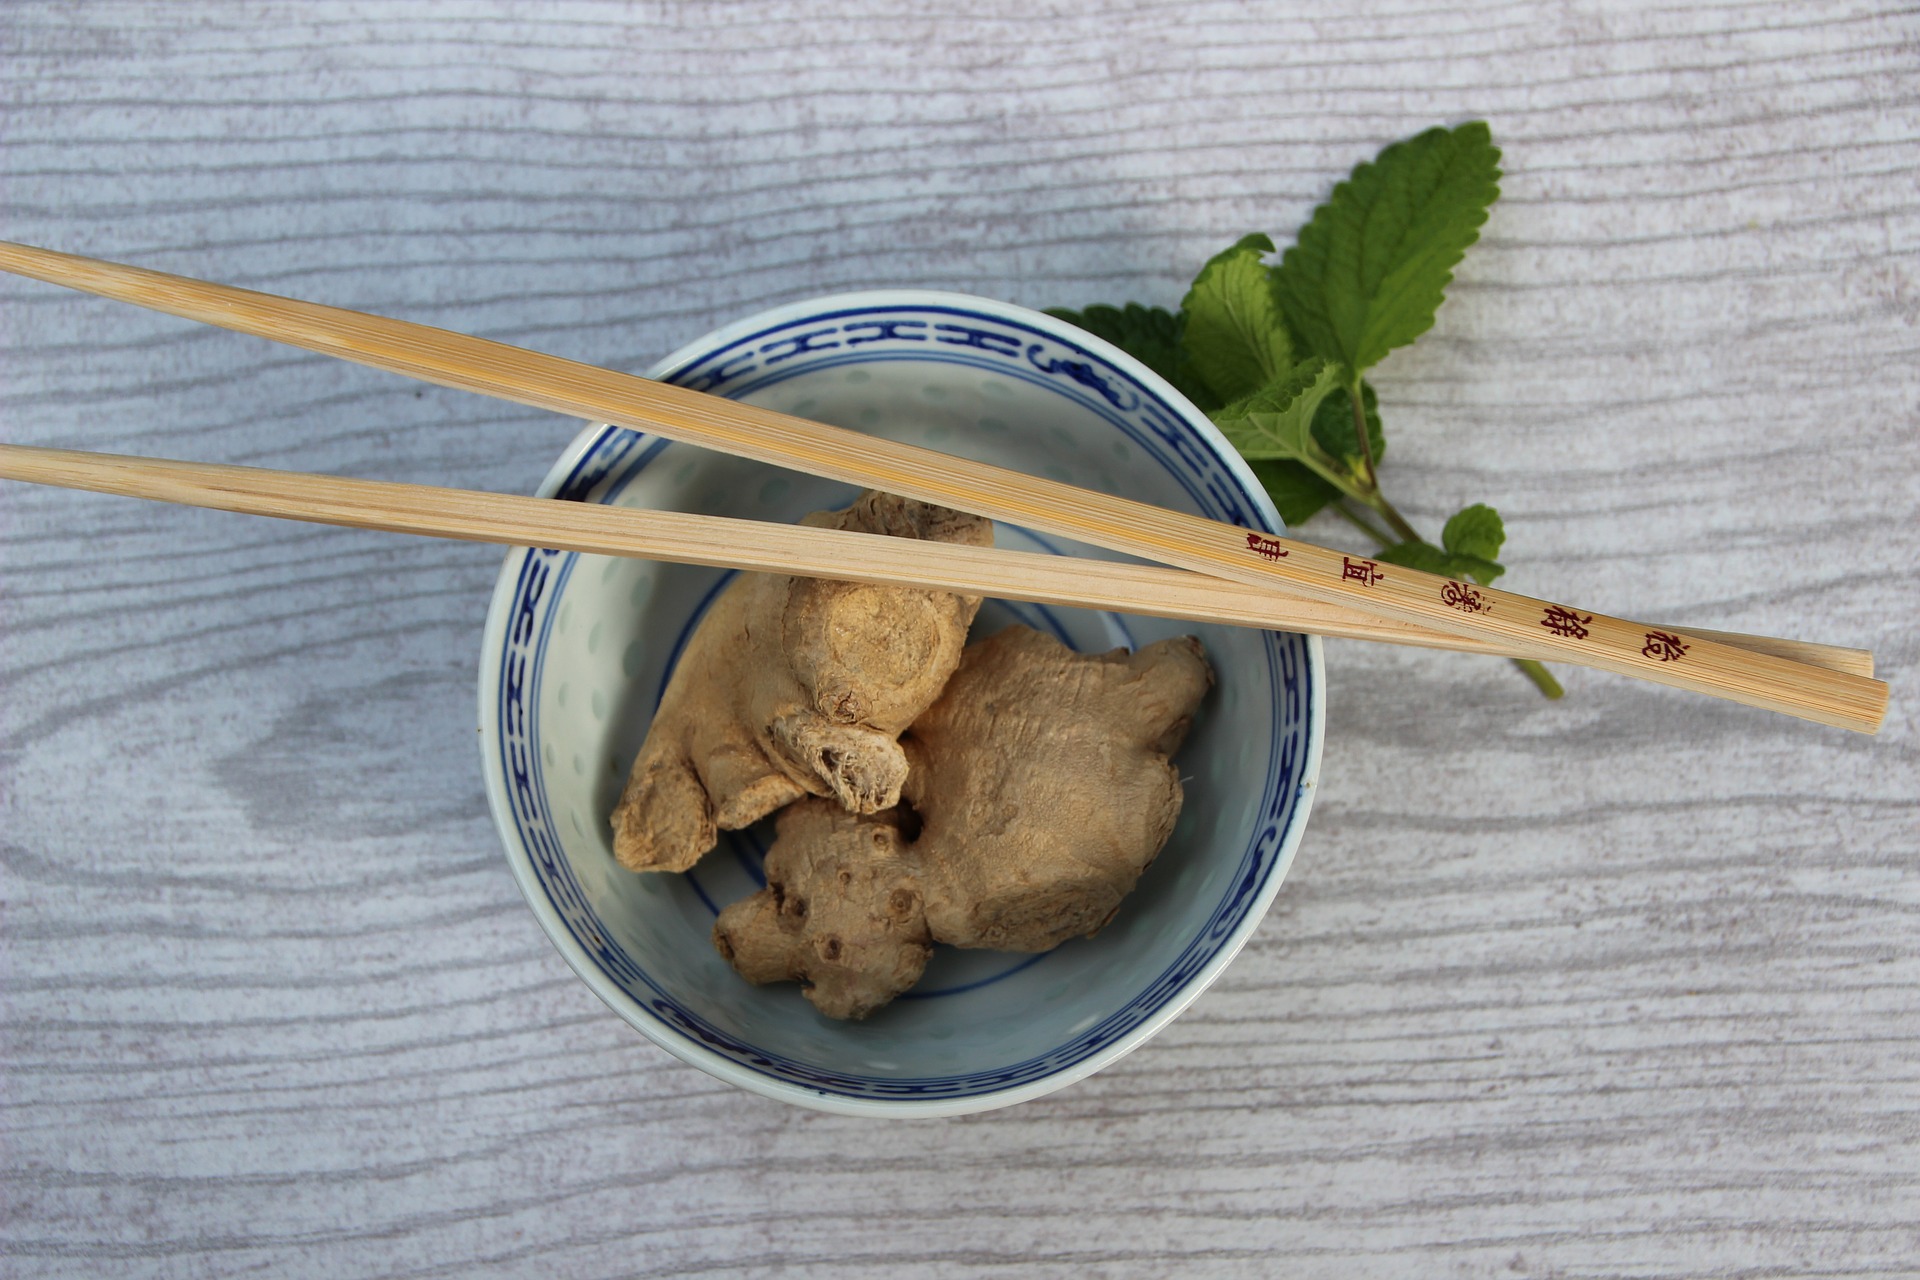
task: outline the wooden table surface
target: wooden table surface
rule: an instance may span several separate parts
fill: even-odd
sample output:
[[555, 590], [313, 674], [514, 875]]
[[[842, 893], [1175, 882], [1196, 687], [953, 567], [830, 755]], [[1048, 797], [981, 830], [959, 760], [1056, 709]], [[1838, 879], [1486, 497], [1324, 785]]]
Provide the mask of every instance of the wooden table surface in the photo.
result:
[[[1484, 116], [1505, 151], [1504, 195], [1429, 338], [1379, 367], [1392, 489], [1419, 523], [1482, 499], [1507, 515], [1511, 586], [1624, 614], [1872, 647], [1895, 700], [1877, 740], [1576, 670], [1555, 705], [1493, 661], [1333, 643], [1324, 787], [1290, 880], [1246, 951], [1188, 1014], [1121, 1064], [1045, 1100], [961, 1120], [884, 1124], [803, 1112], [728, 1089], [632, 1033], [574, 979], [519, 898], [484, 807], [473, 728], [478, 637], [499, 551], [0, 485], [0, 1270], [10, 1275], [1379, 1277], [1920, 1275], [1920, 842], [1915, 619], [1920, 532], [1920, 12], [1900, 3], [1280, 3], [516, 4], [12, 3], [0, 11], [4, 236], [425, 321], [633, 370], [713, 326], [785, 299], [892, 283], [964, 290], [1035, 306], [1177, 301], [1199, 261], [1252, 229], [1286, 237], [1350, 166], [1427, 125]], [[4, 439], [527, 492], [576, 425], [17, 280], [2, 280]]]

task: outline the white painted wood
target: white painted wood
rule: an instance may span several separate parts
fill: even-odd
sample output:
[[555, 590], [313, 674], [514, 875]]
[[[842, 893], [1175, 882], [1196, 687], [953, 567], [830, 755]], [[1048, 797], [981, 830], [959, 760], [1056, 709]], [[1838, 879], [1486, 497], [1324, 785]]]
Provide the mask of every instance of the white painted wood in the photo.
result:
[[[727, 1090], [642, 1042], [596, 1003], [541, 937], [508, 878], [481, 800], [470, 687], [494, 551], [6, 485], [0, 505], [0, 1270], [18, 1275], [302, 1275], [1815, 1276], [1920, 1274], [1920, 777], [1915, 738], [1920, 389], [1920, 20], [1902, 4], [1074, 4], [766, 3], [9, 5], [0, 10], [0, 157], [7, 237], [399, 315], [634, 370], [719, 322], [788, 298], [893, 283], [964, 289], [1032, 305], [1175, 301], [1198, 261], [1249, 229], [1287, 235], [1351, 164], [1426, 124], [1484, 115], [1506, 151], [1506, 193], [1431, 336], [1379, 369], [1393, 488], [1419, 523], [1486, 499], [1508, 516], [1512, 587], [1641, 616], [1872, 647], [1895, 693], [1887, 730], [1872, 740], [1575, 670], [1553, 706], [1497, 661], [1335, 643], [1325, 792], [1280, 903], [1221, 983], [1148, 1048], [1052, 1099], [968, 1120], [889, 1126], [793, 1111]], [[4, 439], [516, 491], [531, 488], [574, 424], [28, 284], [0, 279]]]

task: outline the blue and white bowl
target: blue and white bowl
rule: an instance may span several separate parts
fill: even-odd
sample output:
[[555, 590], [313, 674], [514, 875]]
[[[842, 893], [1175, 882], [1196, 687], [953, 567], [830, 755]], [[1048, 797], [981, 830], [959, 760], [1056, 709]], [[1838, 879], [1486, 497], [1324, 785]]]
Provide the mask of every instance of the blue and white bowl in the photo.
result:
[[[504, 563], [488, 617], [480, 673], [480, 726], [489, 799], [514, 872], [539, 921], [570, 964], [608, 1005], [661, 1047], [713, 1075], [770, 1097], [828, 1112], [921, 1117], [979, 1111], [1043, 1095], [1095, 1071], [1151, 1038], [1215, 979], [1257, 926], [1293, 858], [1310, 807], [1322, 747], [1324, 678], [1317, 638], [988, 600], [973, 631], [977, 637], [1019, 620], [1091, 652], [1188, 633], [1200, 635], [1219, 679], [1178, 758], [1186, 803], [1170, 842], [1115, 920], [1098, 935], [1038, 956], [940, 949], [919, 987], [863, 1023], [838, 1023], [819, 1016], [792, 985], [750, 987], [712, 947], [709, 930], [720, 907], [759, 888], [770, 825], [730, 834], [689, 875], [633, 875], [613, 861], [607, 818], [681, 647], [730, 574], [710, 569], [542, 550], [515, 550]], [[1131, 357], [1059, 320], [1007, 304], [957, 294], [895, 289], [836, 296], [779, 307], [708, 335], [664, 360], [652, 376], [716, 394], [1270, 532], [1282, 529], [1258, 482], [1204, 416]], [[539, 490], [542, 496], [784, 522], [852, 500], [853, 488], [609, 426], [589, 426], [564, 453]], [[1004, 547], [1110, 558], [1114, 554], [1000, 524], [996, 540]]]

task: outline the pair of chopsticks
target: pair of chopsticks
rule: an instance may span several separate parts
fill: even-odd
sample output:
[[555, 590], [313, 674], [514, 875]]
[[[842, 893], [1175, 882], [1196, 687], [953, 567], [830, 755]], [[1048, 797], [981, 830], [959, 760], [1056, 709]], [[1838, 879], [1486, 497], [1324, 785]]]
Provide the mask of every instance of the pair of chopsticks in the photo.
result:
[[1856, 650], [1653, 626], [1371, 561], [893, 441], [868, 436], [640, 378], [449, 331], [0, 241], [0, 269], [444, 385], [600, 421], [1019, 524], [1153, 560], [1167, 569], [913, 542], [868, 535], [214, 465], [0, 446], [0, 476], [281, 517], [442, 536], [878, 582], [1526, 657], [1594, 667], [1862, 732], [1875, 732], [1886, 714], [1887, 686], [1870, 678], [1871, 657]]

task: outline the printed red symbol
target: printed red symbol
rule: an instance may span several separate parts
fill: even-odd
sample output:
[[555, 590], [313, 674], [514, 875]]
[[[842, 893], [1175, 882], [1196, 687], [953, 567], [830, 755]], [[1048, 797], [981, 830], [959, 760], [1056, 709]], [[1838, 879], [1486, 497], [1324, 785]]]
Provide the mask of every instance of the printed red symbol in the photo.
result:
[[1383, 576], [1375, 562], [1364, 560], [1356, 562], [1343, 555], [1343, 580], [1352, 580], [1371, 586], [1382, 580]]
[[1257, 533], [1250, 532], [1246, 535], [1248, 548], [1268, 560], [1275, 561], [1289, 554], [1288, 550], [1277, 540], [1263, 536]]
[[1642, 650], [1643, 655], [1665, 662], [1677, 661], [1686, 653], [1689, 646], [1676, 635], [1660, 631], [1648, 631], [1646, 635], [1646, 642]]
[[1540, 626], [1556, 634], [1575, 639], [1586, 639], [1590, 634], [1585, 625], [1592, 622], [1592, 615], [1582, 615], [1558, 605], [1549, 605], [1546, 610]]
[[1466, 612], [1491, 612], [1493, 606], [1486, 602], [1482, 594], [1458, 582], [1450, 581], [1443, 588], [1441, 595], [1443, 603]]

